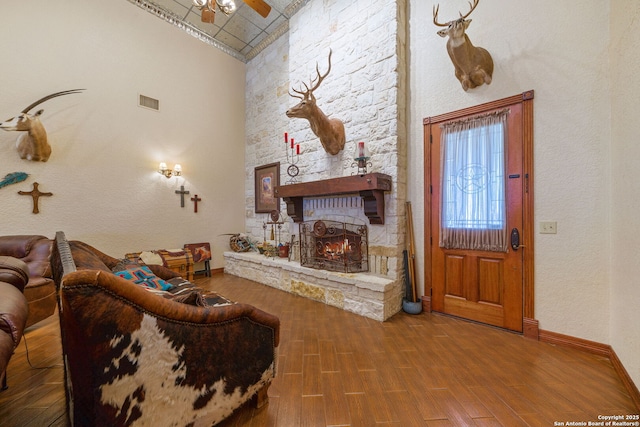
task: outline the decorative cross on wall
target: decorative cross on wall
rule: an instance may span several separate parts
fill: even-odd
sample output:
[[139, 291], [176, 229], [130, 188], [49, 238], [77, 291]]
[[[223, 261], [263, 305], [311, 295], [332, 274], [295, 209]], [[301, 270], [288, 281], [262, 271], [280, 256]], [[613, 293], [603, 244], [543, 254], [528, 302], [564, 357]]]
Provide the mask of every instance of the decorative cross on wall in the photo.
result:
[[25, 191], [18, 191], [18, 194], [23, 195], [28, 195], [32, 196], [33, 200], [33, 209], [32, 214], [38, 214], [39, 210], [38, 203], [39, 197], [44, 196], [48, 197], [54, 194], [50, 192], [40, 192], [38, 188], [39, 184], [35, 181], [33, 184], [33, 190], [29, 192]]
[[198, 202], [202, 200], [203, 199], [199, 198], [197, 194], [195, 196], [191, 198], [191, 201], [195, 202], [194, 203], [194, 212], [197, 213], [198, 211]]
[[189, 191], [185, 191], [184, 189], [184, 185], [181, 185], [181, 190], [175, 190], [176, 195], [177, 194], [180, 194], [181, 200], [181, 207], [184, 207], [185, 205], [185, 194], [189, 194]]

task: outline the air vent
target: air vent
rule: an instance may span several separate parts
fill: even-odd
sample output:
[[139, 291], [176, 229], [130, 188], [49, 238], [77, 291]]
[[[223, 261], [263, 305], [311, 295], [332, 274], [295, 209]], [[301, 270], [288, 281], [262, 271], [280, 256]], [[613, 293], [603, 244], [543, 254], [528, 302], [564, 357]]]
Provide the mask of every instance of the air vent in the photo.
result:
[[157, 111], [159, 111], [159, 100], [140, 94], [139, 95], [139, 106], [145, 108]]

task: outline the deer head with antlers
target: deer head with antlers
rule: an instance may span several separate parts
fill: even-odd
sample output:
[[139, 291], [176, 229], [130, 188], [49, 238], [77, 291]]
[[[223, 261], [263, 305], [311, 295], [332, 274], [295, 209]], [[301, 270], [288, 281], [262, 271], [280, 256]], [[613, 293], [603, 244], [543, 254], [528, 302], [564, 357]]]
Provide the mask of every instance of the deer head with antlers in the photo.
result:
[[83, 89], [73, 89], [54, 93], [44, 97], [36, 101], [27, 107], [18, 115], [0, 123], [0, 128], [6, 131], [22, 131], [27, 132], [20, 135], [16, 142], [16, 147], [21, 158], [26, 160], [46, 162], [49, 158], [52, 150], [48, 142], [47, 134], [45, 129], [39, 118], [42, 114], [44, 110], [40, 109], [35, 114], [29, 114], [29, 111], [38, 105], [50, 99], [57, 97], [81, 92]]
[[317, 77], [311, 80], [310, 87], [303, 83], [306, 90], [292, 90], [299, 95], [294, 95], [289, 92], [290, 96], [301, 99], [299, 103], [293, 107], [286, 111], [286, 115], [290, 118], [304, 118], [308, 120], [312, 131], [319, 138], [324, 150], [330, 154], [335, 155], [339, 153], [344, 147], [345, 143], [345, 131], [343, 122], [335, 118], [328, 118], [320, 109], [316, 103], [316, 99], [313, 93], [320, 85], [331, 69], [331, 56], [332, 52], [330, 49], [328, 62], [329, 62], [328, 68], [325, 74], [321, 76], [317, 63], [316, 66]]
[[474, 0], [474, 3], [469, 2], [471, 8], [469, 12], [463, 16], [461, 13], [458, 19], [444, 23], [439, 23], [437, 19], [439, 9], [439, 5], [433, 7], [433, 21], [436, 26], [447, 27], [437, 32], [442, 37], [449, 37], [447, 44], [447, 50], [455, 68], [455, 75], [461, 83], [464, 90], [466, 91], [470, 88], [474, 88], [483, 84], [490, 84], [492, 80], [493, 66], [493, 61], [488, 51], [480, 47], [475, 47], [471, 42], [465, 31], [471, 22], [471, 19], [465, 19], [471, 14], [478, 4], [480, 0]]

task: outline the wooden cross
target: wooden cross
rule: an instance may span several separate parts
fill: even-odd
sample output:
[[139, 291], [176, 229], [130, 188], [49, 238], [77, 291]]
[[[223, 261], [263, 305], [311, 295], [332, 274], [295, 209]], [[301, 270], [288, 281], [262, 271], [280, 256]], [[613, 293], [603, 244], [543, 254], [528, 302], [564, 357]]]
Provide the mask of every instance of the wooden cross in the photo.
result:
[[32, 213], [37, 214], [39, 213], [38, 201], [40, 196], [51, 196], [54, 194], [50, 192], [40, 192], [38, 188], [39, 184], [35, 181], [33, 184], [33, 190], [29, 192], [23, 191], [19, 191], [18, 194], [23, 195], [28, 195], [32, 196], [33, 200], [33, 208]]
[[184, 189], [184, 185], [181, 185], [181, 190], [175, 190], [176, 195], [177, 194], [180, 194], [181, 198], [181, 207], [184, 207], [185, 205], [185, 200], [184, 198], [185, 194], [189, 194], [189, 191], [185, 191]]
[[197, 194], [195, 196], [191, 198], [191, 201], [195, 202], [194, 203], [194, 212], [197, 213], [198, 211], [198, 202], [202, 200], [203, 199], [199, 198]]

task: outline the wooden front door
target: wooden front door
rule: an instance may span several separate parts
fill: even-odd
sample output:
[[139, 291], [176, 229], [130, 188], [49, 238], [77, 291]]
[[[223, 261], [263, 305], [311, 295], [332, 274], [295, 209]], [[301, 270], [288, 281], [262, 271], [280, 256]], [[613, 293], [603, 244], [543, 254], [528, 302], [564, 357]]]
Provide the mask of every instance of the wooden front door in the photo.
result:
[[[525, 225], [523, 208], [529, 175], [525, 169], [523, 151], [523, 117], [521, 104], [509, 105], [504, 142], [506, 151], [504, 158], [504, 201], [506, 209], [503, 219], [506, 226], [506, 250], [448, 249], [441, 247], [440, 239], [442, 215], [441, 182], [442, 178], [441, 151], [441, 125], [452, 119], [451, 115], [445, 115], [441, 121], [425, 120], [425, 133], [429, 133], [429, 152], [427, 156], [427, 178], [430, 194], [430, 206], [426, 206], [425, 218], [429, 218], [430, 224], [426, 226], [429, 239], [425, 244], [431, 246], [426, 252], [431, 255], [426, 265], [426, 277], [431, 283], [431, 307], [435, 311], [519, 332], [523, 332], [524, 262], [524, 248]], [[469, 186], [480, 185], [472, 181], [481, 179], [480, 174], [466, 173], [457, 183], [464, 184], [464, 178]], [[482, 168], [482, 165], [468, 163], [467, 170]], [[457, 121], [465, 116], [454, 116]], [[477, 115], [479, 111], [474, 111], [470, 116]], [[475, 233], [475, 225], [470, 232]]]

